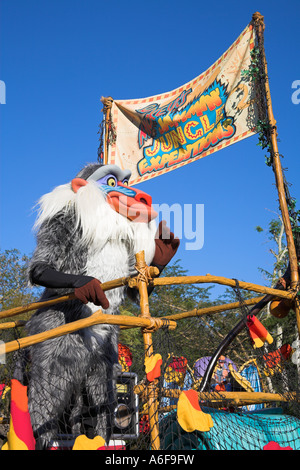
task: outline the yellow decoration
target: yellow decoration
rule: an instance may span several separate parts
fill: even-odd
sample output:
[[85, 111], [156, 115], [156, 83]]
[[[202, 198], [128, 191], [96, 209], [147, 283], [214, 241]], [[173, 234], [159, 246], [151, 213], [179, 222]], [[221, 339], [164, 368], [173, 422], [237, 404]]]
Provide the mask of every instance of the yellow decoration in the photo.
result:
[[7, 442], [2, 446], [1, 450], [28, 450], [28, 448], [25, 442], [18, 438], [18, 437], [14, 429], [12, 419], [10, 421], [10, 426], [9, 431], [7, 435]]
[[232, 364], [229, 363], [228, 366], [231, 373], [233, 377], [242, 387], [244, 389], [248, 392], [254, 392], [254, 390], [249, 381], [246, 379], [238, 372], [233, 368]]
[[144, 362], [145, 366], [145, 370], [147, 377], [148, 381], [153, 381], [154, 379], [159, 377], [161, 373], [161, 369], [160, 369], [162, 362], [162, 358], [160, 354], [155, 354], [150, 357], [146, 357]]
[[145, 369], [146, 373], [147, 373], [153, 370], [158, 360], [162, 359], [161, 355], [159, 354], [155, 354], [150, 357], [146, 357], [145, 360]]
[[91, 439], [90, 439], [84, 435], [81, 435], [76, 438], [72, 450], [96, 450], [106, 445], [105, 440], [100, 436], [96, 436], [95, 438]]
[[212, 428], [214, 424], [211, 415], [203, 412], [199, 406], [198, 395], [195, 390], [188, 390], [181, 393], [178, 401], [177, 410], [177, 420], [181, 427], [187, 432], [192, 432], [196, 430], [204, 432], [208, 431]]
[[129, 367], [124, 357], [121, 357], [119, 360], [119, 362], [122, 367], [122, 372], [129, 372]]
[[1, 399], [2, 399], [4, 400], [6, 395], [11, 389], [11, 387], [7, 386], [4, 388], [4, 390], [2, 394]]
[[174, 382], [180, 385], [181, 386], [183, 386], [185, 375], [184, 373], [176, 371], [170, 366], [166, 368], [165, 372], [164, 377], [167, 382]]

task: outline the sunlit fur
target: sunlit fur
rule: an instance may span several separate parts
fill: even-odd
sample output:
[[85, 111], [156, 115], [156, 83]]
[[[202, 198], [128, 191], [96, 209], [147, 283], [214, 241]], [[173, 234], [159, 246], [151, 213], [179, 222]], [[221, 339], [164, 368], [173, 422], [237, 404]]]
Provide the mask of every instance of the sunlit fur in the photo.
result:
[[[144, 249], [147, 264], [151, 264], [155, 249], [156, 222], [152, 220], [149, 224], [132, 222], [117, 213], [106, 203], [104, 194], [94, 181], [90, 181], [87, 185], [80, 188], [77, 193], [73, 192], [70, 183], [59, 186], [41, 198], [35, 228], [37, 232], [37, 246], [31, 261], [30, 272], [39, 262], [45, 262], [53, 268], [66, 273], [90, 275], [104, 282], [135, 273], [135, 253]], [[82, 388], [83, 386], [96, 416], [95, 435], [100, 435], [108, 441], [111, 430], [110, 416], [115, 403], [112, 382], [118, 368], [118, 328], [110, 325], [98, 325], [68, 335], [53, 339], [31, 347], [31, 364], [29, 388], [29, 408], [34, 432], [36, 436], [39, 448], [45, 448], [56, 435], [58, 420], [72, 400], [70, 422], [74, 436], [82, 433], [81, 421], [82, 403]], [[77, 300], [38, 310], [28, 323], [28, 334], [35, 334], [90, 315], [100, 308], [90, 303], [86, 305]], [[125, 286], [106, 293], [110, 303], [109, 308], [103, 313], [118, 314], [120, 305], [126, 293]], [[67, 289], [45, 289], [42, 300], [69, 292]]]

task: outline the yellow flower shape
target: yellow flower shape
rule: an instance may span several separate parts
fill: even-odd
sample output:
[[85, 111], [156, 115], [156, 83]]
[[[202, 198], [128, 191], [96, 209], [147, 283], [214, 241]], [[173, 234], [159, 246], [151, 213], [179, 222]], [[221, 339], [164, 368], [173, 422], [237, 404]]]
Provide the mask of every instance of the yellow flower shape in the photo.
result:
[[196, 430], [204, 432], [208, 431], [212, 428], [214, 424], [211, 415], [203, 412], [199, 405], [198, 395], [196, 391], [191, 389], [192, 390], [183, 391], [180, 395], [178, 402], [177, 409], [177, 420], [181, 427], [187, 432], [192, 432]]

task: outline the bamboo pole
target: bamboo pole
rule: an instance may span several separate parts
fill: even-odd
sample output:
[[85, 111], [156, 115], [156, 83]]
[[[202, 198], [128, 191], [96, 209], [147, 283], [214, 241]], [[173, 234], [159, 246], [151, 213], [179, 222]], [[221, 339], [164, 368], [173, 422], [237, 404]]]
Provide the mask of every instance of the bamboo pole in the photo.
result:
[[102, 97], [101, 100], [104, 106], [103, 111], [105, 118], [105, 135], [104, 154], [104, 158], [103, 162], [105, 165], [108, 164], [108, 150], [109, 144], [108, 140], [109, 130], [110, 113], [113, 101], [114, 100], [110, 97], [105, 97], [107, 98]]
[[[237, 406], [246, 406], [254, 404], [258, 404], [280, 402], [287, 402], [291, 401], [291, 399], [299, 401], [295, 392], [291, 392], [286, 394], [282, 394], [259, 392], [198, 392], [198, 398], [200, 402], [208, 402], [210, 407], [215, 407], [220, 408], [224, 407], [225, 402], [230, 402], [231, 406], [233, 404]], [[179, 397], [181, 390], [168, 390], [168, 392], [179, 392], [175, 397], [175, 398]], [[171, 397], [175, 396], [173, 395], [168, 394], [165, 396]], [[175, 404], [174, 408], [178, 407]], [[160, 411], [163, 412], [162, 408]]]
[[22, 320], [15, 320], [10, 322], [0, 323], [0, 330], [4, 330], [12, 328], [20, 327], [25, 326], [27, 322]]
[[[159, 450], [160, 448], [159, 428], [158, 421], [158, 414], [157, 387], [154, 382], [150, 382], [147, 386], [147, 395], [150, 427], [151, 445], [151, 450]], [[140, 274], [138, 277], [138, 287], [140, 298], [140, 305], [141, 311], [140, 318], [147, 319], [149, 320], [151, 317], [149, 309], [148, 288], [148, 279], [145, 274], [147, 266], [145, 260], [144, 252], [143, 251], [136, 254], [136, 268]], [[153, 352], [152, 333], [144, 330], [143, 334], [145, 357], [149, 357], [153, 356]]]
[[[279, 198], [279, 203], [285, 230], [291, 271], [291, 288], [297, 290], [299, 289], [299, 277], [297, 256], [291, 224], [287, 203], [282, 169], [278, 147], [276, 121], [274, 117], [270, 89], [268, 75], [267, 63], [264, 49], [263, 38], [263, 33], [265, 28], [264, 21], [264, 17], [259, 12], [253, 13], [253, 20], [257, 33], [260, 49], [263, 53], [263, 57], [262, 57], [265, 75], [264, 83], [267, 106], [267, 112], [270, 128], [271, 126], [271, 148], [273, 160], [273, 166], [277, 190]], [[299, 303], [295, 301], [295, 308], [296, 318], [299, 336], [300, 338], [300, 314]]]
[[[255, 404], [271, 402], [285, 402], [291, 401], [291, 399], [299, 401], [299, 396], [297, 396], [296, 392], [290, 392], [285, 394], [262, 392], [227, 392], [219, 391], [217, 392], [197, 392], [199, 401], [206, 401], [212, 403], [219, 403], [224, 405], [224, 401], [232, 400], [237, 404]], [[182, 392], [181, 390], [163, 389], [162, 391], [162, 395], [167, 397], [178, 398]]]
[[[293, 400], [300, 401], [299, 395], [295, 392], [291, 392], [282, 394], [263, 392], [231, 392], [221, 391], [215, 392], [197, 392], [199, 401], [205, 402], [209, 402], [211, 405], [216, 404], [220, 406], [224, 406], [224, 401], [232, 401], [239, 406], [272, 402], [287, 402]], [[161, 391], [161, 396], [178, 399], [183, 391], [178, 389], [163, 388]], [[144, 395], [146, 386], [143, 384], [139, 384], [134, 387], [134, 392], [139, 395]]]
[[[161, 317], [161, 320], [173, 320], [175, 321], [187, 318], [197, 317], [208, 314], [212, 314], [236, 309], [240, 307], [240, 302], [235, 302], [233, 303], [225, 304], [208, 307], [198, 309], [194, 309], [190, 311], [187, 311], [176, 314], [172, 314], [165, 317]], [[15, 320], [15, 321], [3, 323], [0, 323], [0, 330], [12, 328], [19, 326], [25, 326], [26, 321], [19, 320]], [[256, 297], [251, 299], [247, 299], [242, 302], [247, 305], [254, 305], [265, 298], [263, 297]], [[123, 329], [132, 328], [132, 326], [121, 325], [120, 328]]]
[[[232, 303], [226, 304], [211, 306], [213, 307], [208, 307], [197, 309], [196, 308], [190, 311], [187, 311], [176, 314], [171, 314], [163, 318], [177, 321], [182, 319], [196, 317], [208, 314], [212, 314], [236, 309], [240, 307], [240, 302], [236, 302]], [[257, 297], [250, 299], [244, 300], [243, 303], [247, 305], [254, 305], [260, 301], [265, 297], [263, 296], [261, 297]]]
[[[209, 283], [213, 283], [230, 286], [231, 287], [236, 287], [236, 283], [234, 279], [232, 279], [208, 274], [203, 276], [189, 276], [167, 277], [156, 278], [151, 280], [150, 285], [156, 286], [186, 284]], [[294, 299], [296, 293], [293, 291], [285, 291], [281, 290], [258, 285], [243, 281], [239, 281], [239, 288], [260, 293], [269, 294], [273, 295], [280, 298]], [[133, 285], [132, 281], [135, 282], [135, 279], [129, 281], [129, 286]]]
[[75, 295], [72, 293], [64, 296], [58, 297], [47, 301], [30, 303], [24, 306], [16, 307], [11, 309], [5, 310], [0, 312], [0, 319], [7, 318], [29, 312], [30, 311], [36, 310], [40, 308], [48, 307], [59, 303], [68, 301], [73, 300], [75, 299]]
[[[14, 316], [34, 310], [51, 306], [60, 303], [76, 299], [74, 292], [66, 295], [49, 300], [40, 302], [35, 302], [24, 306], [16, 307], [11, 309], [5, 310], [0, 312], [0, 319], [6, 318]], [[133, 276], [127, 276], [129, 277], [124, 277], [113, 280], [101, 284], [102, 291], [106, 291], [120, 287], [125, 286], [129, 283]], [[148, 268], [149, 270], [149, 276], [152, 277], [159, 275], [159, 271], [158, 268], [152, 266]]]
[[[204, 283], [215, 283], [235, 287], [236, 285], [235, 280], [222, 277], [208, 275], [204, 276], [185, 276], [151, 279], [150, 281], [151, 285], [160, 285]], [[0, 312], [0, 319], [7, 318], [28, 312], [37, 309], [76, 299], [74, 293], [72, 293], [43, 302], [35, 302], [27, 305], [5, 310]], [[260, 293], [270, 294], [280, 298], [292, 299], [295, 297], [295, 293], [291, 291], [285, 291], [266, 287], [240, 281], [239, 282], [239, 287], [246, 290], [254, 291]], [[105, 291], [127, 285], [130, 287], [137, 287], [137, 277], [129, 276], [106, 282], [101, 285], [102, 289]], [[157, 276], [159, 273], [158, 269], [154, 267], [149, 267], [149, 276], [152, 277]]]
[[[59, 326], [50, 330], [9, 342], [5, 344], [0, 344], [0, 355], [5, 354], [49, 340], [58, 337], [77, 331], [81, 329], [101, 324], [107, 324], [123, 326], [138, 327], [154, 329], [166, 326], [164, 319], [143, 317], [134, 317], [122, 315], [117, 315], [103, 314], [101, 310], [100, 310], [86, 318], [82, 319]], [[167, 326], [171, 329], [176, 328], [176, 324], [174, 321], [170, 321]]]

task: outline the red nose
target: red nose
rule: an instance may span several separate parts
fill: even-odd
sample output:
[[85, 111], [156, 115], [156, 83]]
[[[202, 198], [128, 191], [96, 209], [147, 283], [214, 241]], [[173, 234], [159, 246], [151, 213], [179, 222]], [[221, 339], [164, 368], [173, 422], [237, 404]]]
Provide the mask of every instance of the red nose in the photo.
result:
[[[134, 197], [135, 200], [146, 205], [151, 207], [152, 203], [152, 197], [148, 194], [142, 191], [132, 187], [129, 188], [136, 193]], [[118, 186], [126, 186], [119, 182], [118, 181]]]
[[152, 208], [152, 200], [151, 196], [144, 192], [131, 187], [129, 188], [122, 183], [118, 182], [118, 186], [120, 186], [128, 189], [128, 196], [117, 191], [111, 191], [107, 196], [107, 201], [117, 212], [126, 217], [130, 220], [135, 222], [148, 223], [158, 215], [156, 211]]
[[153, 205], [152, 204], [152, 197], [146, 193], [142, 191], [135, 189], [136, 193], [135, 198], [137, 201], [145, 204], [149, 206]]

